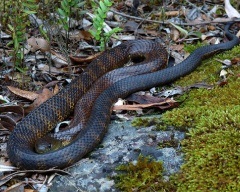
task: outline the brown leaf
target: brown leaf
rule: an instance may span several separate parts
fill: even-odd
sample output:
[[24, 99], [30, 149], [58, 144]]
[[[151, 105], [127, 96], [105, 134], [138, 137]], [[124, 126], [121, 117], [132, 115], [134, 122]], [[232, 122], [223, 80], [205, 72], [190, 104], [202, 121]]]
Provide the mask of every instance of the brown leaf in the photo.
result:
[[92, 36], [90, 32], [84, 30], [80, 30], [78, 33], [70, 36], [70, 39], [73, 39], [79, 41], [83, 39], [87, 41], [88, 41], [92, 40]]
[[31, 47], [31, 51], [34, 52], [38, 50], [41, 50], [43, 52], [50, 51], [50, 46], [48, 41], [42, 38], [36, 38], [32, 36], [32, 37], [27, 40], [27, 42]]
[[10, 91], [16, 95], [21, 97], [32, 101], [36, 99], [38, 96], [38, 94], [34, 92], [22, 90], [15, 87], [9, 86], [6, 87], [10, 90]]
[[53, 91], [53, 95], [57, 94], [59, 91], [59, 86], [56, 84]]
[[187, 89], [194, 88], [198, 88], [213, 89], [214, 87], [215, 86], [206, 83], [204, 82], [199, 82], [201, 83], [196, 83], [191, 85], [188, 87], [187, 88]]
[[[181, 10], [177, 10], [179, 11], [172, 11], [164, 12], [164, 16], [171, 16], [169, 17], [175, 16], [173, 17], [182, 15], [185, 13]], [[155, 16], [162, 16], [163, 15], [162, 11], [157, 13], [156, 12]]]
[[6, 192], [24, 192], [24, 189], [25, 183], [26, 182], [22, 181], [20, 182], [19, 182], [9, 187], [4, 191]]
[[51, 58], [54, 63], [55, 67], [58, 68], [62, 68], [64, 66], [68, 66], [69, 64], [67, 60], [64, 56], [60, 54], [55, 51], [51, 50]]
[[71, 61], [74, 65], [80, 65], [80, 66], [85, 63], [89, 63], [101, 54], [102, 53], [98, 53], [87, 57], [83, 57], [69, 56]]
[[12, 131], [14, 128], [17, 122], [24, 117], [24, 109], [20, 106], [4, 106], [0, 107], [0, 125], [2, 129], [9, 129], [7, 130]]
[[233, 58], [231, 61], [232, 64], [235, 65], [239, 63], [240, 63], [240, 57], [235, 57], [237, 58]]
[[145, 104], [139, 104], [127, 105], [115, 106], [114, 105], [113, 110], [139, 110], [144, 108], [155, 107], [162, 109], [169, 109], [174, 107], [178, 105], [177, 102], [171, 99], [167, 98], [166, 100], [165, 98], [165, 101], [157, 103]]
[[[1, 106], [0, 109], [0, 129], [5, 130], [7, 130], [12, 131], [14, 128], [16, 124], [19, 120], [23, 118], [24, 114], [24, 111], [22, 107], [20, 106], [15, 105], [13, 106]], [[9, 132], [5, 131], [3, 134], [2, 130], [0, 135], [6, 134]]]
[[141, 104], [147, 104], [156, 103], [163, 102], [166, 100], [163, 98], [156, 97], [149, 95], [142, 95], [135, 93], [132, 94], [125, 99], [128, 101], [129, 101]]
[[179, 44], [175, 45], [171, 45], [170, 48], [171, 50], [180, 52], [181, 51], [184, 49], [184, 44]]
[[0, 115], [0, 125], [1, 129], [9, 129], [7, 130], [12, 131], [14, 128], [16, 124], [16, 123], [13, 119], [6, 115]]

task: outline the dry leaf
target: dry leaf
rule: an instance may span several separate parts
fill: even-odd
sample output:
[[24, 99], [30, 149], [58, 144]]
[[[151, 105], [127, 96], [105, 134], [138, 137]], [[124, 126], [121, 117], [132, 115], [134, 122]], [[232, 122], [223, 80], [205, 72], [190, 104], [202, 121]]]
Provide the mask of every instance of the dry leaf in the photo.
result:
[[34, 92], [22, 90], [15, 87], [9, 86], [6, 87], [10, 90], [10, 91], [16, 95], [21, 97], [32, 101], [36, 99], [38, 96], [38, 94]]
[[91, 55], [87, 57], [82, 58], [84, 57], [69, 56], [69, 57], [71, 61], [74, 65], [81, 65], [85, 63], [89, 63], [93, 61], [91, 60], [93, 60], [101, 54], [102, 53], [96, 53], [98, 54]]
[[25, 183], [26, 182], [22, 181], [20, 182], [19, 182], [9, 187], [4, 191], [6, 192], [24, 192], [24, 189]]
[[235, 57], [237, 58], [233, 58], [231, 61], [232, 64], [235, 65], [239, 63], [240, 63], [240, 57]]
[[180, 35], [180, 33], [177, 29], [173, 28], [171, 31], [171, 37], [175, 42], [179, 39]]
[[233, 5], [231, 5], [229, 0], [224, 0], [225, 4], [225, 10], [229, 18], [240, 18], [240, 15], [238, 11], [233, 7], [231, 6]]
[[178, 106], [177, 102], [171, 99], [167, 98], [166, 100], [165, 98], [165, 101], [157, 103], [145, 104], [141, 104], [125, 105], [118, 105], [113, 107], [113, 110], [139, 110], [144, 108], [155, 107], [162, 109], [168, 109], [172, 108], [176, 106]]
[[50, 47], [49, 42], [42, 38], [38, 38], [32, 37], [31, 38], [27, 40], [27, 42], [31, 47], [31, 51], [34, 52], [38, 50], [41, 50], [43, 52], [50, 51]]
[[0, 107], [0, 125], [1, 129], [9, 129], [7, 130], [12, 131], [14, 128], [17, 122], [24, 117], [24, 109], [20, 106], [15, 105], [13, 106], [4, 106]]
[[76, 40], [79, 41], [83, 39], [87, 41], [88, 41], [92, 40], [92, 36], [90, 32], [83, 30], [79, 30], [81, 31], [76, 31], [76, 33], [75, 34], [71, 34], [69, 38], [72, 40]]

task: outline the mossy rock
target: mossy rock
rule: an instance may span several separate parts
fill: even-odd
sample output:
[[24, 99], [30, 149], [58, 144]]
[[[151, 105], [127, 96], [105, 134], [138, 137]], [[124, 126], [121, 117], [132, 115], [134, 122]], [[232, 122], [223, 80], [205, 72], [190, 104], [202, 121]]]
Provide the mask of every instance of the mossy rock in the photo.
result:
[[[170, 182], [162, 188], [147, 188], [143, 189], [134, 187], [126, 184], [143, 177], [148, 179], [153, 173], [145, 166], [141, 165], [140, 172], [137, 172], [138, 167], [134, 167], [130, 164], [125, 169], [129, 174], [120, 178], [121, 182], [116, 185], [124, 191], [134, 191], [133, 189], [140, 191], [168, 191], [168, 189], [181, 192], [186, 191], [238, 191], [240, 188], [240, 179], [239, 175], [240, 165], [239, 161], [240, 157], [240, 120], [239, 116], [240, 112], [240, 68], [238, 65], [226, 70], [228, 71], [227, 84], [221, 87], [217, 83], [219, 80], [219, 74], [222, 64], [215, 59], [221, 60], [230, 59], [236, 57], [240, 57], [240, 47], [238, 46], [231, 50], [207, 60], [190, 75], [183, 77], [173, 84], [181, 86], [187, 86], [203, 81], [213, 86], [213, 89], [193, 89], [183, 95], [184, 101], [179, 107], [162, 114], [161, 119], [146, 119], [142, 118], [135, 120], [134, 124], [138, 126], [160, 125], [163, 127], [173, 126], [178, 129], [186, 128], [188, 137], [181, 142], [182, 150], [185, 156], [185, 163], [181, 168], [180, 172], [172, 176]], [[163, 177], [160, 173], [165, 172], [162, 168], [157, 166], [159, 177]], [[157, 181], [154, 179], [148, 182], [147, 186], [152, 186]], [[145, 163], [143, 160], [140, 164]], [[127, 188], [122, 188], [124, 186]]]

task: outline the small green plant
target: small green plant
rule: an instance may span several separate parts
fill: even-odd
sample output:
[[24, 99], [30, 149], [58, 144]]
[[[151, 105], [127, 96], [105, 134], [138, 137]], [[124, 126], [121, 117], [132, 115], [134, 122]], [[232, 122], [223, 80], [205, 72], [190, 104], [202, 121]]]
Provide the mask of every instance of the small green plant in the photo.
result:
[[76, 12], [77, 8], [78, 8], [84, 5], [85, 3], [85, 1], [79, 0], [62, 0], [61, 3], [61, 7], [57, 9], [58, 15], [59, 13], [59, 18], [58, 20], [62, 26], [63, 28], [66, 32], [66, 49], [68, 50], [69, 31], [71, 26], [71, 18], [72, 14]]
[[12, 54], [13, 58], [13, 61], [15, 65], [15, 68], [19, 70], [19, 71], [23, 71], [23, 66], [21, 66], [23, 61], [24, 55], [24, 44], [26, 40], [26, 29], [27, 27], [30, 23], [27, 17], [31, 14], [36, 13], [37, 8], [38, 8], [36, 0], [19, 0], [17, 1], [12, 1], [7, 3], [8, 7], [5, 7], [9, 9], [5, 9], [8, 13], [9, 14], [5, 14], [5, 20], [8, 21], [7, 27], [8, 27], [11, 33], [12, 39], [13, 40], [8, 43], [8, 45], [13, 45], [14, 49]]
[[93, 30], [90, 30], [90, 32], [94, 38], [98, 41], [100, 41], [100, 48], [101, 50], [105, 50], [106, 49], [106, 45], [110, 37], [114, 34], [122, 30], [121, 28], [117, 27], [107, 32], [104, 31], [104, 27], [105, 27], [104, 21], [106, 17], [107, 13], [112, 5], [112, 2], [108, 0], [101, 0], [99, 3], [98, 9], [96, 5], [95, 8], [95, 12], [93, 20]]

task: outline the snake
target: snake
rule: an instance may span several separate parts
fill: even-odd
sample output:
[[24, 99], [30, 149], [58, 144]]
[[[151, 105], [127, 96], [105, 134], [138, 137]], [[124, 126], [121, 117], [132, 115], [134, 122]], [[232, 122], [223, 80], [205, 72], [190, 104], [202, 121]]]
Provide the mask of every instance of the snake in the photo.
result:
[[[124, 78], [128, 77], [132, 75], [138, 75], [151, 72], [165, 68], [167, 64], [167, 52], [162, 50], [163, 46], [158, 42], [149, 41], [145, 40], [135, 40], [127, 45], [132, 47], [129, 50], [131, 61], [133, 66], [124, 67], [115, 69], [107, 73], [97, 80], [83, 96], [78, 101], [74, 107], [75, 107], [73, 119], [68, 127], [62, 129], [58, 132], [49, 134], [45, 137], [39, 138], [35, 144], [35, 150], [39, 153], [44, 153], [55, 150], [67, 144], [84, 128], [88, 118], [90, 115], [91, 109], [96, 99], [100, 94], [104, 90], [110, 86], [114, 83]], [[160, 57], [156, 57], [156, 56], [160, 54]]]
[[[209, 45], [198, 48], [183, 61], [177, 65], [152, 72], [138, 75], [134, 74], [123, 78], [113, 83], [99, 94], [95, 100], [84, 126], [69, 144], [57, 150], [48, 152], [41, 154], [37, 153], [34, 148], [36, 141], [40, 138], [45, 136], [58, 122], [66, 118], [74, 109], [75, 105], [79, 100], [101, 76], [117, 68], [129, 60], [133, 51], [139, 46], [138, 52], [142, 47], [142, 41], [147, 45], [152, 40], [136, 40], [126, 42], [118, 46], [106, 51], [93, 61], [80, 76], [75, 79], [57, 94], [32, 111], [18, 123], [10, 135], [7, 144], [7, 154], [12, 164], [22, 169], [34, 170], [56, 168], [65, 168], [77, 162], [94, 149], [102, 140], [107, 131], [108, 123], [109, 125], [112, 105], [118, 98], [124, 98], [137, 91], [149, 89], [156, 86], [160, 86], [171, 83], [181, 77], [190, 73], [200, 65], [202, 60], [222, 51], [229, 50], [240, 43], [240, 39], [228, 31], [234, 22], [225, 24], [225, 34], [228, 39], [227, 42], [214, 45]], [[166, 49], [159, 45], [158, 49], [154, 45], [150, 51], [158, 50], [160, 52], [153, 54], [153, 58], [163, 66], [167, 59]], [[144, 56], [144, 53], [139, 54]]]

